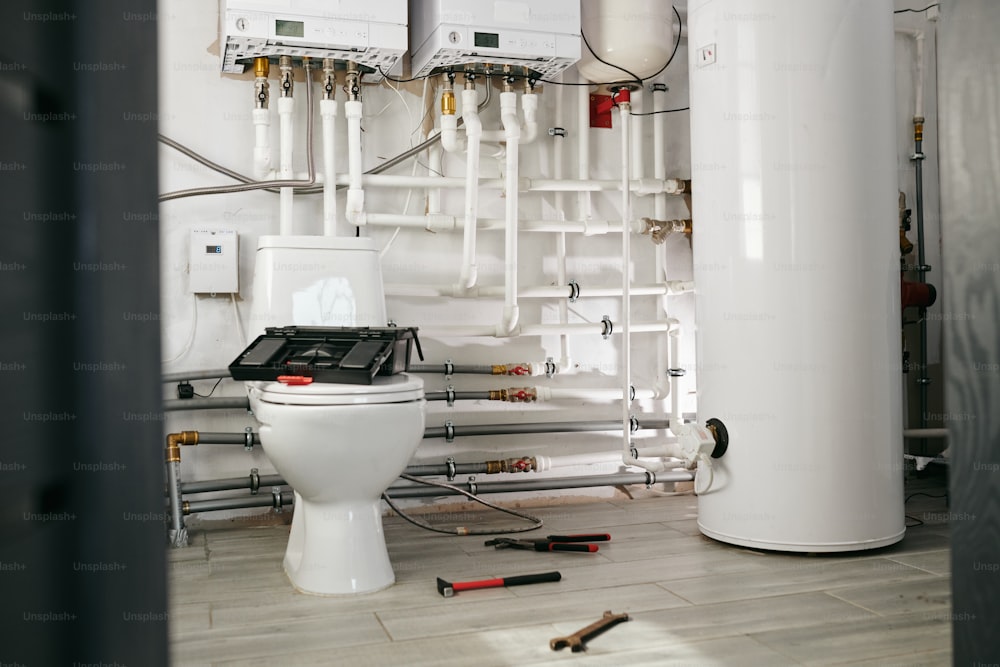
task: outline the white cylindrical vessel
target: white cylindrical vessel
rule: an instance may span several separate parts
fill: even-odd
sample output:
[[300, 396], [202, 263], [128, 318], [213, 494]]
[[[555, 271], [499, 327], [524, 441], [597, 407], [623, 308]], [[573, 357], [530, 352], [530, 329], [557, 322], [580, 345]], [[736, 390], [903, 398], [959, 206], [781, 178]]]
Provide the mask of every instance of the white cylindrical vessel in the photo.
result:
[[[673, 23], [673, 3], [663, 0], [584, 0], [581, 4], [582, 31], [590, 48], [584, 45], [577, 66], [581, 75], [590, 81], [598, 83], [626, 82], [632, 78], [619, 68], [623, 68], [640, 78], [652, 76], [664, 66], [671, 54], [674, 42]], [[616, 67], [602, 63], [598, 58]]]
[[697, 300], [697, 374], [699, 421], [720, 418], [730, 434], [728, 452], [715, 462], [712, 490], [699, 498], [699, 527], [705, 535], [725, 542], [766, 549], [812, 552], [868, 549], [895, 543], [904, 533], [900, 372], [901, 366], [899, 255], [896, 225], [895, 94], [891, 0], [809, 0], [692, 0], [688, 10], [695, 277]]

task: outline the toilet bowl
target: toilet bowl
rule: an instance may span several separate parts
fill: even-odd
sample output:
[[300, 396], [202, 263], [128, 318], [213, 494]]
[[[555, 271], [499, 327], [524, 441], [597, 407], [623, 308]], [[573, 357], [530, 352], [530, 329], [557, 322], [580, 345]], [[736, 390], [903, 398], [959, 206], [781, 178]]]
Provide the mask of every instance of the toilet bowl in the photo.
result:
[[[302, 592], [320, 595], [346, 595], [373, 592], [390, 586], [395, 579], [386, 548], [381, 520], [381, 494], [403, 471], [423, 438], [426, 405], [421, 378], [402, 373], [390, 376], [377, 376], [371, 385], [322, 383], [291, 385], [269, 381], [247, 382], [250, 406], [259, 423], [260, 443], [272, 464], [295, 492], [295, 508], [283, 566], [292, 584]], [[259, 239], [254, 275], [251, 326], [258, 335], [268, 326], [386, 326], [379, 257], [370, 239], [354, 238], [265, 236]]]

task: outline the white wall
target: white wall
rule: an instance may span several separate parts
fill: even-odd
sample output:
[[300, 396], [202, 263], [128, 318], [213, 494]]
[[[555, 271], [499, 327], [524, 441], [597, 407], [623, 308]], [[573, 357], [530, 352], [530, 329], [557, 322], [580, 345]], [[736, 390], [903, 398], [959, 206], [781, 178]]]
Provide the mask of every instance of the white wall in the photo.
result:
[[[252, 172], [252, 72], [241, 78], [219, 74], [217, 3], [200, 0], [166, 0], [160, 4], [160, 131], [218, 162], [248, 175]], [[187, 292], [188, 231], [195, 226], [229, 226], [239, 229], [241, 249], [239, 310], [246, 328], [256, 237], [278, 232], [278, 195], [259, 192], [175, 200], [161, 205], [161, 251], [163, 359], [171, 359], [183, 349], [193, 325], [195, 297]], [[425, 440], [413, 462], [441, 462], [450, 454], [460, 461], [535, 454], [552, 455], [621, 449], [620, 433], [466, 438], [449, 445], [442, 440]], [[462, 245], [461, 235], [403, 229], [385, 255], [383, 269], [385, 283], [448, 284], [457, 282]], [[576, 401], [522, 406], [484, 402], [430, 403], [427, 426], [442, 426], [449, 418], [457, 424], [618, 419], [621, 411], [618, 403]], [[535, 384], [557, 387], [619, 387], [620, 335], [606, 341], [595, 334], [570, 338], [574, 369], [551, 380], [457, 376], [450, 381], [457, 391], [478, 390]], [[407, 148], [422, 112], [417, 94], [373, 86], [364, 88], [365, 169]], [[165, 366], [165, 372], [223, 368], [244, 348], [238, 336], [233, 305], [227, 297], [198, 296], [194, 344], [190, 352]], [[427, 363], [501, 363], [559, 358], [559, 337], [504, 339], [433, 339], [421, 336]], [[547, 85], [541, 90], [538, 141], [521, 149], [521, 168], [524, 177], [551, 177], [555, 96], [563, 95], [564, 117], [557, 123], [566, 129], [565, 174], [575, 177], [577, 158], [576, 88]], [[454, 324], [496, 324], [504, 301], [388, 298], [388, 315], [403, 327]], [[569, 236], [568, 276], [583, 287], [621, 286], [620, 235]], [[208, 446], [183, 450], [182, 475], [185, 481], [247, 475], [251, 467], [273, 471], [259, 447], [247, 454], [240, 446]], [[551, 285], [555, 279], [554, 235], [522, 232], [520, 239], [520, 285]], [[169, 148], [160, 147], [161, 192], [229, 182]], [[256, 423], [243, 411], [168, 412], [164, 430], [239, 431]], [[694, 365], [693, 305], [689, 296], [671, 297], [673, 313], [684, 325], [680, 364], [692, 371], [681, 386], [683, 411], [693, 413]], [[690, 174], [687, 112], [666, 114], [668, 177], [686, 177]], [[614, 129], [591, 129], [592, 177], [614, 179], [620, 176], [617, 118]], [[503, 233], [480, 231], [479, 285], [503, 285]], [[423, 191], [370, 190], [365, 194], [368, 211], [401, 213], [409, 195], [409, 213], [424, 212]], [[668, 108], [687, 106], [686, 46], [682, 44], [670, 69], [658, 78], [671, 88], [665, 97]], [[633, 336], [633, 384], [638, 388], [652, 387], [654, 350], [652, 334]], [[616, 299], [582, 299], [571, 305], [570, 322], [599, 322], [604, 314], [617, 321], [620, 308]], [[295, 233], [321, 233], [321, 196], [295, 197]], [[653, 243], [639, 235], [632, 242], [633, 276], [636, 283], [653, 283]], [[691, 259], [686, 238], [668, 238], [668, 278], [691, 279]], [[557, 219], [553, 194], [521, 194], [521, 217]], [[296, 171], [304, 171], [306, 118], [301, 70], [297, 84]], [[522, 301], [521, 322], [558, 322], [556, 301]], [[619, 219], [619, 193], [593, 195], [594, 218]], [[480, 216], [504, 217], [502, 192], [485, 190], [480, 195]], [[669, 401], [641, 401], [633, 411], [640, 417], [666, 419]], [[654, 319], [654, 297], [637, 297], [632, 308], [635, 320]], [[461, 217], [462, 197], [459, 190], [444, 197], [444, 212]], [[361, 230], [384, 248], [394, 229], [369, 227]], [[241, 384], [224, 379], [214, 396], [243, 396]], [[497, 95], [483, 118], [485, 128], [500, 128]], [[446, 156], [443, 171], [452, 177], [464, 174], [463, 159]], [[681, 198], [668, 199], [668, 218], [690, 217]], [[634, 217], [652, 216], [652, 197], [634, 199]], [[276, 86], [272, 69], [272, 146], [277, 147]], [[483, 177], [498, 176], [503, 162], [483, 157]], [[425, 375], [427, 391], [442, 390], [449, 384], [442, 375]], [[566, 219], [578, 218], [577, 196], [566, 195]], [[346, 147], [342, 91], [337, 142]], [[614, 465], [589, 470], [567, 469], [565, 474], [592, 474], [616, 470]], [[652, 143], [652, 117], [646, 117], [644, 124], [645, 147]], [[214, 381], [198, 381], [195, 390], [206, 394]], [[411, 174], [412, 159], [390, 173]], [[645, 155], [645, 172], [652, 177], [652, 154]], [[337, 170], [346, 171], [346, 154], [340, 152]], [[165, 397], [173, 398], [174, 386], [165, 385]], [[646, 110], [651, 109], [651, 94], [646, 94]], [[576, 81], [575, 69], [565, 79]]]

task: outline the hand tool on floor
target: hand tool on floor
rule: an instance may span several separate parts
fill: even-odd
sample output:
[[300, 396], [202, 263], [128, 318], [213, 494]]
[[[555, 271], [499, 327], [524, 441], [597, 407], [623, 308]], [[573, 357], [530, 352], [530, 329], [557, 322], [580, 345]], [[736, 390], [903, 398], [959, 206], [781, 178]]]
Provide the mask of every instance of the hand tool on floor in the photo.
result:
[[586, 642], [618, 624], [630, 620], [628, 613], [614, 614], [609, 610], [604, 612], [602, 618], [571, 635], [550, 640], [550, 649], [555, 650], [560, 650], [565, 647], [570, 647], [573, 652], [586, 651]]
[[555, 582], [561, 580], [561, 573], [557, 571], [543, 573], [465, 582], [449, 582], [437, 577], [437, 587], [440, 594], [445, 597], [450, 597], [460, 591], [486, 588], [503, 587], [548, 582]]
[[594, 544], [582, 544], [583, 542], [606, 541], [610, 540], [610, 534], [582, 534], [562, 536], [556, 535], [548, 536], [544, 539], [528, 540], [522, 540], [510, 538], [496, 538], [485, 542], [483, 546], [493, 546], [497, 549], [510, 548], [539, 551], [598, 552], [598, 546]]

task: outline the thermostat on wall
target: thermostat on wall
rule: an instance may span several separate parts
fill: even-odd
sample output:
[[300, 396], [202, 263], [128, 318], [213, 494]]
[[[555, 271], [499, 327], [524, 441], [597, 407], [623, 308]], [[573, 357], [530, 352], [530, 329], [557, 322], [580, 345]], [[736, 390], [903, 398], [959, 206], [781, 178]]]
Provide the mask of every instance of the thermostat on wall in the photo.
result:
[[189, 263], [189, 284], [191, 292], [216, 294], [235, 293], [239, 292], [238, 269], [238, 232], [234, 229], [191, 229]]

